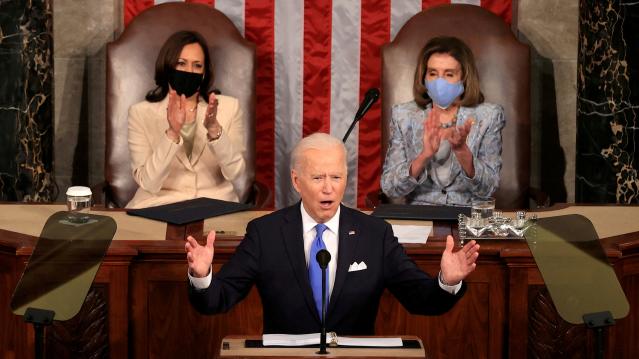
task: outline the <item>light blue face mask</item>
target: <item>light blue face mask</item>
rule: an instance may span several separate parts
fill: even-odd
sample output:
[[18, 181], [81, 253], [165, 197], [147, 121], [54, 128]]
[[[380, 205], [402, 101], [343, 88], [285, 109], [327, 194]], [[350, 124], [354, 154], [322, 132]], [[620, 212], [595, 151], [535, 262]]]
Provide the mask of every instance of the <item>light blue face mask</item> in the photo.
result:
[[451, 83], [440, 77], [431, 81], [426, 80], [425, 85], [428, 95], [438, 107], [445, 109], [449, 107], [457, 97], [461, 95], [464, 91], [464, 87], [461, 81], [455, 83]]

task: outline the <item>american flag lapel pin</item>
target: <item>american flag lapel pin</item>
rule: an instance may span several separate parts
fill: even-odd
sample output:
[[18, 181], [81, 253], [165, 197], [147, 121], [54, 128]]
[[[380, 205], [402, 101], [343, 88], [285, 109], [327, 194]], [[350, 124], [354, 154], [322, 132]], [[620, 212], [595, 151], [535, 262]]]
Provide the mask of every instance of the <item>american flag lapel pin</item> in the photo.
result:
[[355, 231], [354, 230], [350, 230], [348, 233], [348, 235], [355, 235]]

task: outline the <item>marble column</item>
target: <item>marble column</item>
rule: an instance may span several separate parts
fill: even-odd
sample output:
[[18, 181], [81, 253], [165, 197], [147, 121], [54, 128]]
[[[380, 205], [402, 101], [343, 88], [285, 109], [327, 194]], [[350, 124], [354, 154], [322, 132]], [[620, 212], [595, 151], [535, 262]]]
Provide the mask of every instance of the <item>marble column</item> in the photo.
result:
[[51, 0], [20, 0], [6, 1], [0, 0], [0, 90], [0, 200], [9, 201], [50, 201], [56, 197], [57, 190], [53, 176], [53, 130], [52, 81], [53, 75], [52, 46], [52, 23]]
[[[78, 6], [78, 0], [55, 0], [53, 6], [54, 28], [54, 59], [55, 65], [54, 80], [55, 166], [56, 182], [60, 189], [59, 201], [65, 201], [64, 190], [73, 185], [95, 186], [104, 180], [105, 130], [106, 44], [114, 39], [120, 32], [123, 15], [123, 0], [82, 0], [82, 6]], [[101, 194], [93, 193], [96, 199]]]
[[594, 1], [580, 0], [578, 77], [577, 88], [577, 145], [576, 168], [576, 201], [581, 202], [608, 203], [639, 203], [639, 181], [637, 177], [639, 134], [639, 36], [639, 2], [627, 2], [616, 0]]
[[537, 0], [539, 1], [518, 1], [518, 39], [531, 46], [531, 185], [547, 194], [553, 203], [574, 202], [576, 119], [577, 46], [578, 42], [578, 16], [579, 10], [577, 1]]

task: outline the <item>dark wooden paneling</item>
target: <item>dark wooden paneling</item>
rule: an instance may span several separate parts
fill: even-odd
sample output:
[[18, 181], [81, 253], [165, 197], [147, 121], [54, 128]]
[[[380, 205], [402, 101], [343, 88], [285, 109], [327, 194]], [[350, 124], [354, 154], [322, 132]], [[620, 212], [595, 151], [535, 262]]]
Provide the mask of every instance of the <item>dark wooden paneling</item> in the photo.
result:
[[[559, 315], [545, 286], [530, 286], [528, 292], [528, 337], [535, 340], [530, 340], [527, 348], [528, 358], [588, 358], [588, 350], [592, 350], [593, 347], [589, 346], [587, 340], [587, 335], [585, 326], [575, 326], [563, 320]], [[554, 345], [547, 345], [550, 343]]]
[[[639, 357], [639, 273], [639, 254], [636, 254], [629, 258], [625, 259], [617, 266], [618, 272], [622, 272], [622, 278], [621, 283], [629, 303], [630, 307], [629, 315], [625, 318], [618, 320], [615, 326], [608, 351], [609, 357], [629, 359]], [[623, 268], [621, 271], [618, 268]]]
[[[128, 357], [128, 334], [129, 302], [128, 289], [129, 265], [138, 251], [115, 241], [111, 246], [97, 274], [92, 288], [77, 317], [65, 322], [56, 322], [46, 329], [45, 358], [63, 358], [100, 357], [123, 358]], [[0, 286], [0, 303], [6, 302], [6, 306], [2, 304], [0, 312], [0, 326], [8, 328], [7, 332], [0, 332], [0, 336], [8, 339], [0, 341], [0, 358], [34, 358], [34, 333], [31, 325], [24, 322], [22, 317], [14, 315], [11, 311], [9, 305], [11, 297], [36, 242], [34, 238], [20, 234], [0, 230], [0, 276], [5, 277]], [[7, 268], [12, 272], [7, 274], [2, 272]]]
[[0, 356], [11, 358], [16, 357], [17, 321], [17, 317], [13, 315], [10, 309], [10, 301], [13, 290], [17, 284], [16, 274], [18, 271], [15, 266], [16, 262], [16, 256], [10, 253], [0, 253], [0, 349]]
[[64, 322], [55, 322], [51, 327], [47, 328], [45, 344], [47, 356], [53, 358], [108, 358], [109, 352], [108, 319], [108, 291], [105, 286], [96, 284], [91, 288], [79, 313], [73, 318]]
[[[377, 335], [419, 335], [431, 357], [514, 358], [591, 357], [593, 334], [581, 326], [572, 326], [559, 319], [527, 245], [521, 241], [482, 241], [477, 270], [467, 278], [468, 292], [451, 311], [441, 316], [430, 317], [411, 315], [387, 292], [383, 295], [376, 323]], [[108, 334], [105, 340], [104, 330], [95, 331], [100, 343], [108, 342], [108, 356], [112, 358], [213, 358], [217, 356], [221, 339], [227, 335], [243, 335], [260, 334], [262, 329], [262, 307], [255, 288], [245, 300], [227, 313], [214, 316], [200, 315], [188, 303], [186, 284], [187, 268], [182, 241], [119, 241], [113, 243], [97, 275], [93, 291], [100, 298], [90, 297], [88, 306], [95, 309], [97, 318], [107, 317]], [[631, 305], [631, 314], [606, 331], [606, 358], [639, 358], [639, 313], [639, 233], [601, 240]], [[8, 301], [33, 247], [34, 238], [0, 230], [0, 304], [7, 303], [0, 311], [0, 339], [0, 357], [32, 358], [33, 330], [8, 311]], [[440, 257], [444, 247], [444, 234], [451, 229], [438, 228], [426, 245], [406, 245], [407, 251], [420, 267], [433, 276], [438, 274]], [[86, 321], [74, 327], [66, 325], [54, 332], [62, 338], [49, 343], [49, 357], [75, 357], [64, 347], [68, 343], [83, 343], [81, 338], [73, 338], [78, 329], [86, 327]], [[215, 272], [234, 254], [239, 238], [218, 238], [216, 243]], [[100, 345], [88, 346], [91, 355], [102, 358], [104, 351]]]

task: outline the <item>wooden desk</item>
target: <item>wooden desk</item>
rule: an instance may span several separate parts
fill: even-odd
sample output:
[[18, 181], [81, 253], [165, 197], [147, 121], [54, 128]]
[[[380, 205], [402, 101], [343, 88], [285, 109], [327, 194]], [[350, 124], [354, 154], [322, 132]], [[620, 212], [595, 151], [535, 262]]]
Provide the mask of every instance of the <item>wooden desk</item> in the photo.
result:
[[[48, 357], [71, 358], [93, 355], [117, 358], [210, 358], [217, 357], [222, 337], [233, 334], [256, 335], [262, 331], [262, 308], [257, 292], [253, 290], [245, 300], [225, 315], [203, 316], [194, 311], [188, 302], [186, 284], [186, 264], [182, 241], [155, 240], [136, 231], [135, 240], [121, 238], [113, 242], [80, 314], [71, 321], [56, 324], [47, 333]], [[482, 241], [477, 270], [467, 278], [468, 292], [451, 311], [442, 316], [428, 317], [411, 315], [387, 292], [383, 295], [376, 323], [376, 335], [416, 335], [422, 338], [432, 357], [512, 358], [535, 357], [589, 357], [594, 337], [582, 326], [574, 326], [562, 321], [557, 314], [525, 241]], [[595, 225], [609, 259], [615, 270], [630, 303], [630, 314], [607, 330], [606, 358], [639, 358], [639, 250], [638, 207], [590, 207], [566, 208], [539, 213], [544, 216], [572, 213], [586, 213]], [[36, 241], [33, 236], [0, 229], [0, 358], [32, 358], [33, 331], [9, 310], [10, 298]], [[438, 273], [445, 235], [457, 232], [450, 226], [435, 224], [433, 235], [425, 245], [406, 245], [407, 252], [423, 270], [434, 276]], [[229, 260], [240, 240], [239, 236], [221, 236], [216, 242], [216, 271]], [[14, 212], [15, 207], [0, 206], [0, 225], [7, 211]], [[236, 227], [245, 219], [234, 221], [227, 218], [216, 224], [233, 222]], [[126, 230], [144, 231], [139, 225]]]

